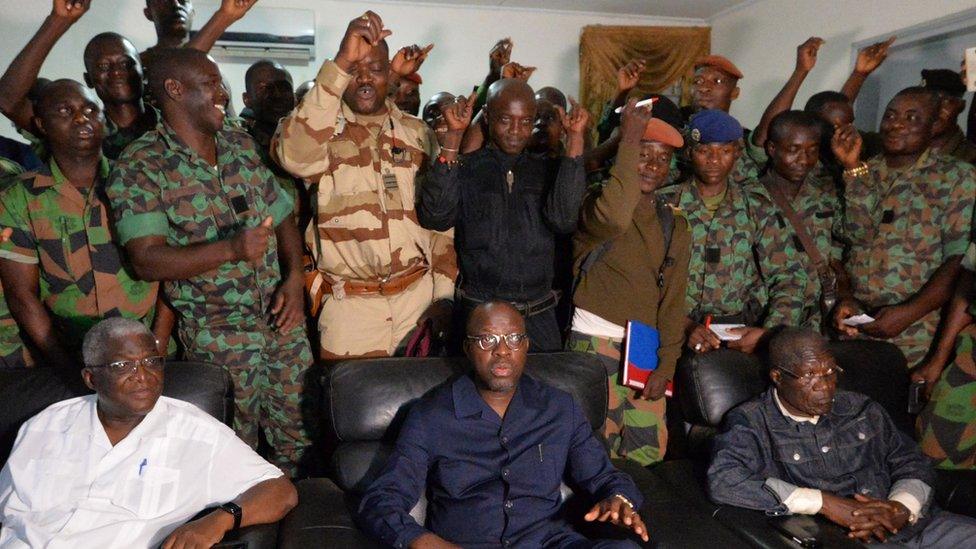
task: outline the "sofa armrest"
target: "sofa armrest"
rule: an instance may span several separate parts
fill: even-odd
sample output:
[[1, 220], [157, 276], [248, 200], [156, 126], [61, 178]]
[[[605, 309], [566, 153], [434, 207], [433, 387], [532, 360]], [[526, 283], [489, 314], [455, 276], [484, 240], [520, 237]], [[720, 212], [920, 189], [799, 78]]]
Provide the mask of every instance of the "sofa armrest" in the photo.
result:
[[352, 513], [357, 503], [327, 478], [309, 478], [296, 483], [299, 503], [281, 522], [277, 546], [282, 549], [307, 549], [311, 547], [339, 547], [351, 549], [384, 547], [362, 533], [354, 523]]
[[240, 528], [236, 533], [230, 533], [225, 536], [221, 543], [243, 542], [245, 549], [275, 549], [277, 545], [279, 527], [279, 523], [275, 523], [254, 525]]
[[[732, 506], [720, 506], [715, 512], [714, 517], [753, 547], [779, 549], [796, 549], [799, 545], [778, 531], [765, 513]], [[832, 549], [859, 549], [865, 547], [860, 543], [847, 537], [844, 529], [819, 516], [813, 516], [814, 520], [820, 528], [820, 539], [821, 547], [828, 547]]]

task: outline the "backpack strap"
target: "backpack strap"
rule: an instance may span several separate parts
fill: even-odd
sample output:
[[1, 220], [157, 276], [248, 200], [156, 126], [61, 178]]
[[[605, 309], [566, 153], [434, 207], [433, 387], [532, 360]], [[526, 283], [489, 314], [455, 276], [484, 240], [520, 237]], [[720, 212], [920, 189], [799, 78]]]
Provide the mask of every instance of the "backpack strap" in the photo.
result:
[[675, 227], [675, 215], [672, 206], [663, 200], [658, 200], [655, 204], [664, 239], [664, 258], [657, 274], [657, 283], [659, 288], [663, 288], [665, 284], [664, 271], [674, 264], [674, 258], [670, 255], [671, 248], [671, 244]]

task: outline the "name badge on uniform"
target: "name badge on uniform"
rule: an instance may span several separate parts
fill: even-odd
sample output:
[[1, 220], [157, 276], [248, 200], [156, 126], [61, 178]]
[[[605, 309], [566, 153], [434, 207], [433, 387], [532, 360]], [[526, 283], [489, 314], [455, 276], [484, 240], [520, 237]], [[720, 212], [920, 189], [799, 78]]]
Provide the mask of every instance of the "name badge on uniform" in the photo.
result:
[[705, 253], [705, 261], [708, 263], [719, 263], [721, 256], [721, 252], [720, 248], [706, 248]]
[[885, 210], [883, 214], [881, 222], [884, 224], [889, 224], [893, 222], [895, 216], [893, 210]]
[[239, 215], [243, 214], [248, 211], [249, 208], [246, 199], [243, 195], [239, 195], [231, 198], [231, 204], [235, 213]]
[[410, 164], [412, 159], [410, 152], [403, 148], [399, 147], [393, 147], [391, 151], [392, 153], [392, 158], [395, 165], [403, 165]]
[[398, 188], [398, 184], [397, 179], [395, 174], [391, 172], [385, 172], [382, 177], [384, 186], [386, 190], [393, 190]]

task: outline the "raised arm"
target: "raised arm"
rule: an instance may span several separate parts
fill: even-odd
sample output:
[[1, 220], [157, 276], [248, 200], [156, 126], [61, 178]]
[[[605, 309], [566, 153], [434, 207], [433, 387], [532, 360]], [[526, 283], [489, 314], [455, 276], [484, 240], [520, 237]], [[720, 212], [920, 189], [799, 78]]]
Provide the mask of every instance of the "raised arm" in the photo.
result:
[[384, 29], [382, 21], [377, 14], [367, 11], [363, 16], [353, 19], [349, 24], [334, 60], [326, 60], [315, 79], [315, 85], [306, 95], [297, 108], [281, 120], [271, 146], [271, 153], [277, 163], [296, 177], [318, 180], [329, 168], [329, 142], [341, 129], [338, 125], [343, 93], [352, 79], [350, 72], [354, 64], [367, 56], [373, 47], [392, 33]]
[[90, 8], [91, 0], [54, 0], [52, 10], [33, 37], [14, 59], [0, 79], [0, 111], [18, 128], [30, 131], [32, 127], [33, 109], [28, 97], [28, 93], [36, 80], [43, 63], [55, 44], [67, 31]]
[[861, 88], [866, 80], [883, 62], [886, 58], [890, 47], [897, 38], [893, 36], [885, 41], [876, 43], [866, 47], [859, 51], [856, 61], [855, 68], [842, 87], [841, 92], [850, 99], [852, 103], [856, 100]]
[[215, 43], [226, 30], [231, 25], [243, 17], [258, 0], [222, 0], [220, 7], [201, 29], [196, 33], [186, 46], [205, 52], [209, 52]]
[[566, 136], [566, 143], [564, 155], [560, 160], [560, 164], [556, 179], [547, 199], [543, 214], [546, 221], [554, 232], [562, 234], [572, 233], [576, 229], [586, 184], [582, 158], [589, 114], [587, 110], [570, 97], [572, 108], [568, 114], [561, 107], [557, 106]]
[[579, 236], [591, 247], [625, 232], [633, 218], [633, 213], [639, 203], [641, 195], [637, 174], [640, 155], [640, 142], [646, 126], [652, 115], [650, 109], [635, 107], [636, 100], [631, 100], [622, 113], [620, 145], [609, 179], [600, 192], [592, 194], [584, 201], [580, 214]]
[[823, 45], [824, 40], [818, 37], [811, 37], [797, 48], [797, 56], [795, 68], [790, 77], [763, 113], [759, 124], [755, 129], [752, 135], [753, 142], [756, 146], [763, 147], [766, 141], [769, 124], [779, 114], [791, 108], [800, 87], [807, 76], [815, 65], [819, 48]]
[[426, 179], [420, 190], [420, 198], [417, 210], [419, 219], [423, 227], [431, 230], [444, 231], [453, 227], [456, 221], [460, 200], [460, 187], [458, 161], [460, 144], [465, 131], [469, 126], [476, 96], [473, 92], [467, 99], [460, 95], [454, 103], [442, 106], [442, 114], [447, 125], [447, 131], [437, 135], [440, 148], [440, 154], [427, 174]]

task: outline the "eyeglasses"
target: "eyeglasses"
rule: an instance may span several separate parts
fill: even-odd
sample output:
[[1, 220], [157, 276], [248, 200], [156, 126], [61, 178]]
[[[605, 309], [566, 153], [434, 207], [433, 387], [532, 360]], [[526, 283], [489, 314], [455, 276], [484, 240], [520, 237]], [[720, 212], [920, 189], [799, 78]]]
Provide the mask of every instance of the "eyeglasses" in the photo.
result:
[[522, 347], [528, 338], [526, 333], [511, 333], [506, 335], [488, 334], [484, 334], [472, 336], [466, 336], [466, 339], [477, 342], [479, 348], [485, 351], [494, 351], [500, 344], [503, 339], [510, 350], [517, 350]]
[[838, 373], [844, 373], [843, 369], [836, 365], [829, 368], [824, 372], [819, 374], [811, 372], [801, 375], [798, 374], [790, 370], [780, 367], [778, 369], [788, 374], [798, 380], [803, 384], [810, 385], [821, 379], [826, 379], [831, 381], [835, 380]]
[[159, 372], [163, 370], [165, 363], [165, 356], [151, 356], [140, 359], [120, 361], [97, 365], [89, 365], [88, 368], [105, 368], [112, 375], [116, 377], [123, 377], [134, 374], [141, 364], [144, 368], [153, 372]]

